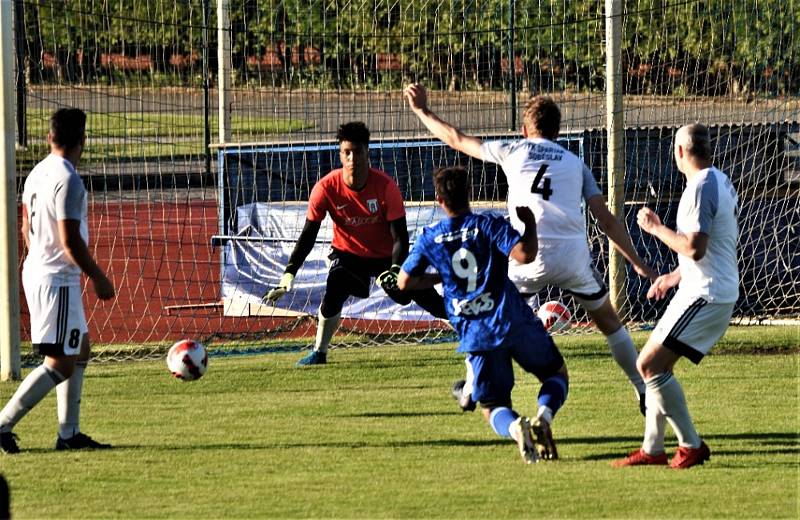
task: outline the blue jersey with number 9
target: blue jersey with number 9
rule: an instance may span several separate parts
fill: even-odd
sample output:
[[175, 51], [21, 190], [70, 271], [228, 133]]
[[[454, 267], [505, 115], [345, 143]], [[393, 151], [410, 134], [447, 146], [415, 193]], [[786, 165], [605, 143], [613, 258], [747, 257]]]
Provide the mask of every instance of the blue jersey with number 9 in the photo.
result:
[[519, 233], [503, 218], [497, 215], [468, 213], [454, 218], [448, 218], [423, 229], [402, 268], [410, 276], [421, 276], [430, 265], [439, 272], [443, 281], [444, 299], [450, 321], [460, 337], [459, 352], [470, 352], [492, 350], [499, 347], [512, 338], [515, 332], [523, 329], [537, 319], [508, 277], [508, 255], [520, 238]]

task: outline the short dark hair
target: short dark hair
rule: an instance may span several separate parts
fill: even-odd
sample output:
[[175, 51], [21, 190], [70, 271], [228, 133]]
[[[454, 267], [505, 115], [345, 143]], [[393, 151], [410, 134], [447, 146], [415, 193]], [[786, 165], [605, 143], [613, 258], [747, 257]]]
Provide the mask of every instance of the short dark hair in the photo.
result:
[[469, 207], [470, 193], [470, 186], [468, 173], [464, 167], [458, 166], [443, 167], [436, 170], [433, 175], [433, 180], [435, 189], [438, 196], [442, 198], [445, 205], [449, 210], [461, 210]]
[[358, 144], [364, 145], [368, 145], [370, 141], [370, 132], [365, 123], [359, 121], [355, 121], [340, 125], [337, 131], [336, 137], [338, 142], [347, 141]]
[[535, 96], [528, 101], [523, 112], [523, 120], [529, 133], [533, 131], [548, 139], [552, 140], [558, 137], [560, 131], [561, 113], [556, 103], [551, 98], [542, 96]]
[[50, 119], [50, 126], [49, 130], [54, 144], [63, 149], [72, 149], [81, 143], [85, 135], [87, 115], [80, 109], [76, 108], [62, 108], [53, 113]]
[[686, 127], [687, 136], [686, 147], [686, 152], [692, 156], [702, 160], [710, 161], [712, 156], [712, 152], [709, 129], [704, 125], [700, 124], [691, 124]]

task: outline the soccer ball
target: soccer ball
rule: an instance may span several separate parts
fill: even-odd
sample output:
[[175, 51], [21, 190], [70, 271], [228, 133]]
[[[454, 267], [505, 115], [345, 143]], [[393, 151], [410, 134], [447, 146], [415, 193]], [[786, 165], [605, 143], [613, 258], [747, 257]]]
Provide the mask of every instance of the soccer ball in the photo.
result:
[[559, 301], [548, 301], [541, 306], [537, 311], [537, 315], [544, 325], [545, 329], [552, 333], [556, 332], [565, 331], [569, 329], [571, 325], [571, 314], [568, 308]]
[[193, 340], [186, 339], [176, 342], [169, 350], [167, 356], [167, 366], [173, 376], [184, 381], [191, 381], [201, 378], [206, 371], [208, 366], [208, 358], [206, 350], [202, 344]]

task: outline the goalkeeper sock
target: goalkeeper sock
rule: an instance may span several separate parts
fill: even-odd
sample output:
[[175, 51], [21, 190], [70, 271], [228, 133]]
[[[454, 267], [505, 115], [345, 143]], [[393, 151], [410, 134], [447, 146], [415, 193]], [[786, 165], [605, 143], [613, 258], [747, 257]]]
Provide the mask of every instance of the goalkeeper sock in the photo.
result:
[[24, 380], [0, 413], [0, 432], [10, 432], [16, 424], [58, 384], [64, 381], [62, 373], [42, 363], [32, 371]]
[[639, 373], [636, 364], [638, 352], [634, 343], [626, 328], [624, 326], [606, 337], [607, 342], [613, 358], [626, 374], [636, 390], [638, 395], [644, 394], [646, 387], [642, 377]]
[[511, 434], [509, 430], [513, 422], [517, 419], [518, 415], [512, 409], [505, 407], [499, 407], [492, 410], [489, 417], [489, 422], [493, 430], [500, 436], [506, 438], [512, 438]]
[[341, 313], [335, 315], [330, 317], [325, 318], [320, 310], [318, 313], [318, 323], [314, 350], [321, 353], [327, 353], [330, 342], [339, 324]]

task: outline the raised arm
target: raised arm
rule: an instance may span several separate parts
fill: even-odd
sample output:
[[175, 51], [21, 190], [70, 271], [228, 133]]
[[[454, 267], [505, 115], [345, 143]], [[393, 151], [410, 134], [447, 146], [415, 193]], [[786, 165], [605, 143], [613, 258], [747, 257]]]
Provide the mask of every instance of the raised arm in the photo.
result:
[[408, 102], [411, 109], [420, 120], [434, 136], [452, 148], [458, 151], [477, 159], [482, 159], [481, 150], [482, 141], [474, 136], [469, 136], [440, 118], [427, 107], [427, 92], [421, 84], [411, 84], [405, 88], [404, 95]]
[[604, 232], [615, 247], [626, 259], [634, 268], [639, 275], [654, 280], [658, 275], [652, 268], [643, 261], [636, 251], [630, 239], [630, 237], [626, 229], [616, 217], [608, 210], [605, 199], [602, 195], [596, 195], [588, 199], [587, 204], [592, 215], [596, 218], [601, 229]]

